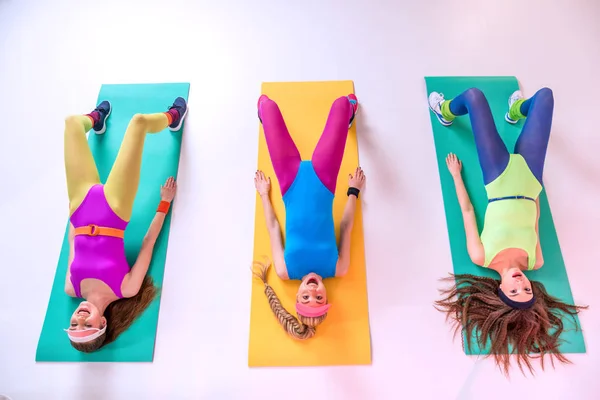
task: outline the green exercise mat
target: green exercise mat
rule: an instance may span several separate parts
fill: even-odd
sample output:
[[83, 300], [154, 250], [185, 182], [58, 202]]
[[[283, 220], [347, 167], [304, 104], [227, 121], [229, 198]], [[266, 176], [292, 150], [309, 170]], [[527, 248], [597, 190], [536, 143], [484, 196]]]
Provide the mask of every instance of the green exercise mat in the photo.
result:
[[[68, 223], [65, 233], [47, 310], [36, 353], [36, 361], [85, 362], [151, 362], [153, 357], [160, 301], [160, 294], [126, 332], [122, 334], [113, 342], [93, 353], [82, 353], [72, 347], [63, 329], [68, 328], [70, 316], [81, 300], [70, 297], [63, 292], [69, 254]], [[107, 130], [104, 135], [97, 135], [90, 131], [88, 141], [96, 162], [101, 181], [105, 183], [118, 152], [130, 119], [135, 113], [153, 113], [166, 111], [176, 97], [188, 98], [190, 83], [168, 84], [111, 84], [102, 86], [96, 103], [89, 101], [90, 110], [103, 99], [112, 103], [112, 111], [107, 121]], [[160, 200], [160, 187], [169, 176], [177, 177], [183, 129], [173, 133], [167, 129], [157, 134], [148, 135], [145, 142], [139, 188], [134, 204], [132, 217], [125, 234], [125, 245], [128, 262], [133, 265], [146, 232], [150, 225]], [[158, 288], [162, 287], [171, 217], [170, 212], [166, 217], [162, 231], [156, 243], [149, 272]], [[68, 200], [65, 194], [65, 205]]]
[[[469, 274], [497, 278], [497, 273], [473, 264], [468, 256], [462, 215], [458, 202], [453, 181], [445, 163], [445, 158], [449, 152], [455, 153], [463, 161], [463, 177], [475, 211], [481, 233], [487, 202], [487, 197], [468, 115], [455, 119], [451, 127], [443, 127], [429, 109], [432, 124], [438, 164], [454, 269], [454, 274]], [[512, 151], [523, 126], [523, 119], [513, 126], [503, 119], [508, 107], [508, 98], [519, 86], [516, 77], [426, 77], [427, 95], [433, 91], [443, 93], [446, 99], [452, 99], [468, 88], [476, 87], [483, 91], [489, 102], [498, 131], [509, 149]], [[544, 189], [540, 195], [539, 234], [545, 262], [540, 270], [525, 272], [530, 279], [542, 282], [550, 294], [568, 303], [573, 304], [573, 299], [564, 262], [546, 194]], [[564, 318], [565, 328], [561, 338], [566, 342], [560, 347], [562, 353], [586, 353], [582, 331], [576, 330], [572, 318]], [[489, 354], [489, 349], [481, 349], [473, 342], [471, 353], [465, 348], [466, 354]], [[535, 93], [527, 93], [525, 97], [529, 97]]]

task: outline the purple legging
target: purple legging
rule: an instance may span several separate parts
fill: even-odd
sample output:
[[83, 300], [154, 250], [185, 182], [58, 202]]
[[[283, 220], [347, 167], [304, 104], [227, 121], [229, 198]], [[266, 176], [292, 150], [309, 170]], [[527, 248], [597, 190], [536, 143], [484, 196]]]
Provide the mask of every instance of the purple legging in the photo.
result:
[[[483, 174], [485, 186], [502, 174], [508, 164], [510, 155], [496, 128], [490, 107], [484, 94], [478, 88], [471, 88], [450, 100], [449, 108], [451, 113], [457, 116], [469, 114], [478, 155]], [[542, 88], [536, 92], [534, 96], [521, 103], [520, 112], [527, 117], [514, 149], [514, 153], [519, 154], [524, 158], [530, 169], [539, 182], [543, 185], [542, 181], [545, 158], [550, 136], [554, 104], [553, 92], [548, 88]]]
[[[353, 110], [347, 97], [340, 97], [333, 102], [324, 130], [311, 157], [314, 170], [320, 180], [331, 192], [335, 193], [337, 179], [343, 156], [347, 137], [349, 121], [352, 116]], [[280, 185], [282, 197], [286, 193], [296, 177], [301, 161], [301, 156], [294, 142], [289, 133], [278, 105], [271, 99], [261, 102], [259, 111], [267, 144], [274, 170]]]

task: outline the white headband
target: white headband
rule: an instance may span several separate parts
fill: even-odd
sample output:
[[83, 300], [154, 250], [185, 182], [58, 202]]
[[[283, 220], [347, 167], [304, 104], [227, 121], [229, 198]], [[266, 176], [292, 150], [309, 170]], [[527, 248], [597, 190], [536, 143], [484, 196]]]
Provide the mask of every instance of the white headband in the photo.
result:
[[86, 329], [86, 331], [89, 330], [97, 330], [97, 332], [93, 334], [86, 336], [73, 336], [69, 333], [73, 331], [72, 330], [66, 329], [64, 329], [67, 333], [71, 341], [77, 343], [84, 343], [89, 342], [99, 337], [105, 333], [107, 325], [105, 325], [102, 329], [94, 328]]

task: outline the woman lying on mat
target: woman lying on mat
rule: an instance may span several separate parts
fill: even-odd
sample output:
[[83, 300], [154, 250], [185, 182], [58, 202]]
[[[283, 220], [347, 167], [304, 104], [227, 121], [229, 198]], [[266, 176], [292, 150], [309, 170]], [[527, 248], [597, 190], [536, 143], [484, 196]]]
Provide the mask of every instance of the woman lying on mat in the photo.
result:
[[151, 278], [146, 275], [152, 256], [154, 246], [176, 191], [176, 181], [170, 177], [161, 188], [161, 200], [156, 214], [144, 239], [136, 261], [131, 270], [126, 259], [123, 237], [130, 218], [138, 187], [144, 142], [147, 133], [158, 133], [168, 127], [172, 131], [179, 131], [187, 112], [187, 106], [184, 99], [178, 97], [166, 113], [134, 115], [127, 129], [119, 152], [106, 183], [102, 186], [94, 160], [86, 139], [86, 132], [93, 128], [96, 134], [103, 134], [106, 129], [106, 121], [111, 111], [111, 104], [104, 100], [91, 114], [67, 117], [65, 129], [65, 161], [70, 213], [70, 253], [64, 291], [70, 296], [84, 299], [71, 316], [70, 326], [66, 331], [73, 347], [82, 352], [92, 352], [113, 341], [145, 310], [157, 294]]
[[323, 133], [314, 151], [310, 161], [303, 161], [297, 148], [287, 129], [282, 115], [276, 103], [263, 94], [258, 100], [258, 116], [263, 125], [267, 145], [286, 209], [286, 244], [284, 249], [281, 231], [269, 197], [270, 181], [262, 171], [257, 171], [254, 179], [256, 188], [261, 197], [266, 219], [276, 273], [283, 280], [291, 279], [301, 281], [296, 298], [297, 318], [284, 309], [273, 289], [267, 282], [267, 272], [269, 265], [263, 265], [256, 275], [265, 283], [265, 293], [275, 315], [290, 336], [299, 339], [308, 339], [315, 335], [315, 327], [324, 321], [330, 306], [322, 279], [345, 276], [350, 264], [350, 241], [357, 199], [366, 179], [361, 168], [357, 168], [354, 175], [349, 177], [348, 199], [340, 225], [340, 241], [337, 247], [333, 215], [333, 202], [338, 175], [344, 152], [348, 132], [358, 110], [358, 103], [355, 95], [351, 94], [334, 101]]
[[523, 363], [532, 372], [531, 359], [548, 355], [564, 363], [570, 362], [559, 351], [559, 337], [563, 330], [562, 314], [574, 317], [583, 307], [567, 304], [548, 294], [542, 283], [529, 280], [522, 271], [542, 268], [544, 261], [538, 235], [539, 203], [544, 163], [551, 129], [554, 101], [552, 91], [547, 88], [540, 89], [531, 99], [524, 99], [520, 91], [514, 92], [509, 99], [509, 110], [504, 117], [507, 122], [513, 124], [522, 119], [527, 119], [515, 146], [514, 154], [509, 153], [497, 131], [487, 99], [480, 90], [473, 88], [450, 100], [444, 100], [443, 95], [433, 91], [429, 96], [429, 105], [441, 124], [449, 127], [456, 116], [469, 114], [488, 199], [483, 232], [479, 235], [475, 214], [461, 175], [462, 164], [456, 155], [450, 153], [445, 161], [454, 180], [457, 195], [463, 216], [468, 253], [473, 263], [497, 272], [501, 279], [495, 279], [464, 274], [443, 279], [454, 284], [450, 289], [442, 290], [443, 298], [436, 302], [436, 307], [450, 317], [458, 330], [461, 325], [467, 334], [469, 346], [473, 329], [481, 333], [478, 340], [482, 348], [489, 339], [496, 363], [508, 375], [510, 350], [516, 352], [519, 368], [523, 371]]

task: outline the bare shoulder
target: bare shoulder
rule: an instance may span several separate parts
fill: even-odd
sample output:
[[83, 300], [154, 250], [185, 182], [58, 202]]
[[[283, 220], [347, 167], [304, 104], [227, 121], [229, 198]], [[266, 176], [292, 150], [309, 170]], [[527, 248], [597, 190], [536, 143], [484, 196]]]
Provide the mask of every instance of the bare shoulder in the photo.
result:
[[483, 249], [480, 251], [473, 251], [469, 252], [469, 254], [470, 258], [473, 263], [474, 264], [480, 267], [481, 267], [485, 268], [487, 267], [484, 267], [485, 261], [485, 254], [483, 250]]
[[276, 273], [280, 279], [285, 280], [289, 280], [289, 274], [288, 276], [287, 266], [285, 262], [285, 258], [283, 257], [278, 257], [278, 259], [274, 260], [274, 266]]
[[135, 279], [132, 279], [132, 273], [130, 272], [124, 276], [121, 286], [121, 292], [124, 298], [130, 298], [135, 296], [139, 292], [140, 286], [139, 284], [135, 282]]
[[542, 259], [537, 259], [535, 264], [534, 265], [533, 270], [538, 270], [542, 268], [544, 264], [544, 260]]
[[335, 277], [342, 277], [346, 275], [349, 269], [350, 264], [349, 260], [347, 260], [339, 256], [336, 265]]
[[76, 297], [76, 294], [72, 285], [73, 284], [69, 284], [71, 283], [65, 285], [65, 292], [68, 296], [72, 297]]

